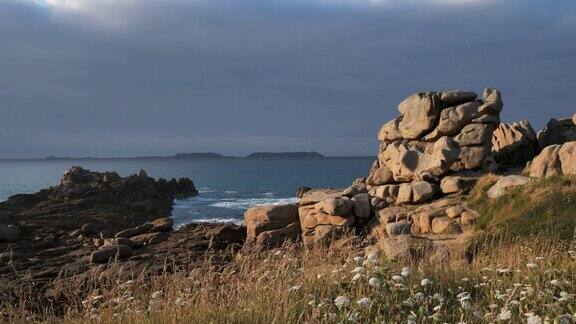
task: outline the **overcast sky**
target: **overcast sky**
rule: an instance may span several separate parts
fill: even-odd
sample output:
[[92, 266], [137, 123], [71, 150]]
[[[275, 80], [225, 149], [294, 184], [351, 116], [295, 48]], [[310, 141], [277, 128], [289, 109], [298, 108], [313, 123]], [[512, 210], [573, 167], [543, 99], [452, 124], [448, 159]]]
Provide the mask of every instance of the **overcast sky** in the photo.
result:
[[143, 0], [0, 0], [0, 158], [59, 156], [135, 156], [211, 151], [236, 155], [257, 151], [316, 150], [329, 155], [372, 155], [377, 151], [376, 134], [382, 124], [397, 115], [396, 104], [409, 94], [423, 90], [463, 88], [481, 92], [484, 87], [497, 87], [503, 91], [505, 121], [528, 119], [538, 129], [551, 117], [567, 117], [576, 112], [576, 0]]

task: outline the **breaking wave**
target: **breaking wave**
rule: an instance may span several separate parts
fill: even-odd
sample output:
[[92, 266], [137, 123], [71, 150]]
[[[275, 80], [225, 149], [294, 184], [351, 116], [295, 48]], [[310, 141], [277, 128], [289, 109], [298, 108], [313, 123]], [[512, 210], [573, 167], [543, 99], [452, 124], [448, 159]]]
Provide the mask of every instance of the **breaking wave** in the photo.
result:
[[257, 198], [235, 199], [222, 199], [221, 201], [211, 204], [210, 206], [214, 207], [231, 209], [238, 210], [245, 210], [249, 208], [258, 206], [267, 205], [278, 205], [294, 203], [298, 202], [298, 198], [294, 197], [290, 198]]

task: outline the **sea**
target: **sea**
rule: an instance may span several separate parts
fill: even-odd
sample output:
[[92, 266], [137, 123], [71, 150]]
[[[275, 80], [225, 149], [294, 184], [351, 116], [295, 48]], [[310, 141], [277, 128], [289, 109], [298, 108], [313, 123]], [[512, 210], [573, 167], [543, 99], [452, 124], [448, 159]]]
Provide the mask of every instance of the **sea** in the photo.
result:
[[185, 177], [192, 179], [199, 192], [199, 196], [175, 201], [172, 216], [177, 226], [195, 222], [225, 222], [242, 223], [244, 212], [251, 207], [269, 204], [281, 204], [297, 202], [296, 193], [299, 187], [304, 186], [315, 188], [337, 188], [349, 186], [355, 178], [367, 175], [374, 157], [328, 157], [315, 159], [307, 158], [268, 158], [258, 159], [236, 158], [160, 159], [116, 159], [42, 160], [0, 160], [0, 201], [4, 201], [11, 195], [23, 193], [33, 193], [45, 188], [58, 184], [63, 173], [72, 166], [80, 166], [93, 171], [116, 171], [122, 176], [133, 174], [143, 168], [150, 177], [167, 179]]

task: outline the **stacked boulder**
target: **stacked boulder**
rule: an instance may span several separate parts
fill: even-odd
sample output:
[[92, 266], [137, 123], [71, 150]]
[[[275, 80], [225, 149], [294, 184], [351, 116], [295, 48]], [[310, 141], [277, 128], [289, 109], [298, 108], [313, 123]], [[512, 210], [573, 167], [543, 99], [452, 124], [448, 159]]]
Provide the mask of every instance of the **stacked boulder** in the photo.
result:
[[[482, 100], [477, 100], [477, 94], [470, 91], [423, 92], [412, 95], [399, 104], [398, 109], [401, 115], [384, 125], [378, 133], [378, 138], [381, 143], [377, 159], [374, 163], [367, 178], [359, 178], [346, 190], [311, 190], [302, 195], [299, 205], [299, 213], [303, 241], [308, 245], [328, 243], [348, 230], [354, 230], [369, 224], [373, 232], [381, 231], [384, 237], [413, 233], [461, 233], [459, 224], [471, 224], [474, 215], [463, 208], [458, 209], [459, 213], [452, 212], [452, 218], [447, 216], [446, 210], [460, 203], [456, 201], [432, 208], [426, 205], [415, 210], [404, 205], [423, 204], [435, 199], [441, 194], [448, 195], [469, 189], [479, 174], [474, 172], [481, 170], [495, 170], [497, 166], [491, 154], [493, 133], [500, 121], [499, 114], [503, 107], [500, 91], [493, 89], [485, 89]], [[460, 221], [462, 212], [464, 221]], [[440, 220], [433, 220], [437, 215]]]
[[523, 166], [532, 159], [539, 153], [537, 135], [528, 121], [524, 120], [508, 124], [503, 123], [498, 126], [493, 135], [492, 142], [492, 153], [496, 161], [499, 165], [516, 166]]
[[383, 126], [379, 132], [378, 138], [381, 143], [378, 158], [373, 165], [366, 183], [370, 188], [371, 195], [389, 203], [402, 204], [419, 204], [433, 199], [441, 189], [438, 185], [447, 174], [473, 170], [495, 170], [497, 166], [491, 154], [493, 133], [500, 121], [499, 116], [503, 106], [500, 92], [495, 89], [485, 89], [482, 100], [476, 100], [477, 96], [474, 92], [466, 91], [427, 92], [414, 94], [400, 103], [398, 107], [401, 115]]
[[345, 232], [353, 229], [353, 225], [361, 225], [366, 224], [373, 214], [373, 209], [371, 205], [370, 198], [366, 184], [359, 182], [344, 190], [336, 190], [332, 189], [322, 190], [313, 190], [306, 193], [300, 201], [298, 210], [302, 232], [302, 237], [305, 245], [310, 246], [316, 244], [321, 244], [325, 245]]
[[[248, 242], [256, 242], [258, 247], [275, 245], [300, 235], [306, 246], [327, 244], [346, 232], [367, 229], [372, 233], [381, 232], [386, 237], [412, 233], [431, 234], [461, 234], [461, 226], [470, 225], [477, 218], [476, 214], [462, 206], [462, 200], [458, 198], [420, 206], [416, 208], [407, 205], [425, 204], [444, 195], [458, 195], [472, 186], [483, 171], [495, 171], [498, 167], [492, 155], [492, 136], [500, 121], [499, 115], [503, 107], [501, 93], [495, 89], [485, 89], [480, 100], [475, 92], [458, 90], [439, 92], [425, 92], [413, 94], [398, 105], [400, 116], [383, 125], [378, 134], [380, 145], [378, 157], [374, 163], [367, 178], [357, 178], [349, 188], [343, 190], [329, 189], [299, 190], [299, 203], [296, 207], [284, 206], [292, 211], [282, 215], [271, 211], [279, 206], [260, 207], [248, 210], [244, 216], [248, 230]], [[298, 208], [295, 217], [292, 208]], [[297, 223], [298, 231], [293, 230]]]

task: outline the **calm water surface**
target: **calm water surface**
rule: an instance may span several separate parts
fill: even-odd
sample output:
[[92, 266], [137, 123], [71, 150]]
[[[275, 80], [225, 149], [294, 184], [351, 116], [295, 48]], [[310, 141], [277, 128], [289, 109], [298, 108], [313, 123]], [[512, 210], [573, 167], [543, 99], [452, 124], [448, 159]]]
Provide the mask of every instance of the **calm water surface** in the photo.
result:
[[367, 157], [355, 158], [293, 159], [194, 159], [180, 160], [172, 159], [56, 160], [0, 161], [0, 202], [12, 195], [20, 193], [32, 193], [58, 183], [63, 173], [71, 166], [78, 165], [94, 171], [115, 171], [124, 177], [143, 169], [151, 176], [157, 178], [189, 177], [193, 180], [200, 193], [198, 197], [175, 202], [173, 217], [178, 225], [196, 221], [212, 221], [216, 220], [240, 222], [244, 211], [248, 208], [256, 205], [285, 203], [295, 201], [295, 192], [299, 186], [322, 187], [346, 187], [357, 177], [366, 175], [373, 159]]

